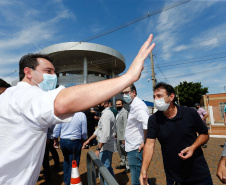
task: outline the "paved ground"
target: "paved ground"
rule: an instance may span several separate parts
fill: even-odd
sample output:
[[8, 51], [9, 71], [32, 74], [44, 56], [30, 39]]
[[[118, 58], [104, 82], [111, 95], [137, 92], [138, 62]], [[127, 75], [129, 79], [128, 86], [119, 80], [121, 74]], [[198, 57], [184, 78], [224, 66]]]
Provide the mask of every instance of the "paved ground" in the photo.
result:
[[[223, 144], [226, 139], [224, 138], [213, 138], [211, 137], [208, 143], [208, 147], [205, 149], [203, 149], [205, 157], [209, 166], [214, 184], [215, 185], [220, 185], [222, 184], [218, 179], [216, 176], [216, 172], [218, 163], [221, 155], [222, 149], [220, 145], [224, 145]], [[165, 179], [165, 175], [163, 167], [161, 152], [159, 143], [157, 141], [156, 145], [153, 160], [150, 166], [148, 173], [150, 180], [151, 178], [152, 185], [164, 185], [166, 184]], [[122, 170], [118, 170], [114, 168], [119, 164], [119, 158], [118, 153], [114, 153], [113, 158], [113, 165], [112, 165], [114, 170], [116, 181], [121, 185], [127, 185], [131, 184], [130, 177], [130, 173], [128, 174], [122, 174]], [[53, 176], [52, 182], [48, 182], [48, 183], [43, 180], [38, 181], [36, 185], [63, 185], [63, 173], [62, 171], [57, 173], [53, 168], [53, 161], [51, 157], [50, 158], [50, 163], [52, 171], [52, 178]], [[86, 155], [88, 150], [87, 149], [83, 150], [81, 156], [81, 160], [79, 169], [83, 184], [84, 185], [88, 184], [87, 183], [86, 162]], [[219, 126], [215, 127], [212, 127], [211, 134], [212, 135], [226, 135], [226, 126]], [[60, 149], [58, 152], [60, 157], [61, 165], [63, 161], [63, 157]], [[94, 151], [96, 147], [95, 145], [94, 147], [89, 148]]]

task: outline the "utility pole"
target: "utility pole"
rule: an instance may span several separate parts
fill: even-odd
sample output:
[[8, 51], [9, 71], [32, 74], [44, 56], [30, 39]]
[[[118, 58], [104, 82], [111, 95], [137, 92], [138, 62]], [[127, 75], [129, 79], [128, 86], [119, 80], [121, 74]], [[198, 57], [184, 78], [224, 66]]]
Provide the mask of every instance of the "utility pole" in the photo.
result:
[[177, 93], [178, 101], [178, 105], [180, 105], [179, 98], [179, 92], [177, 87]]
[[154, 66], [153, 57], [152, 50], [150, 54], [151, 64], [152, 76], [152, 80], [153, 88], [154, 90], [155, 82], [156, 82], [155, 75]]

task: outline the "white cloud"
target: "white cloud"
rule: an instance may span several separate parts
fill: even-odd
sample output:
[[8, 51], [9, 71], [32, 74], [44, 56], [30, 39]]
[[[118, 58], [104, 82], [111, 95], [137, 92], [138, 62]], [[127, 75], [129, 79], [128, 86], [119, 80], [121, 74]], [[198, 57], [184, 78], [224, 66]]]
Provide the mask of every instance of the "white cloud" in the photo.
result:
[[[154, 37], [154, 42], [156, 42], [158, 46], [158, 50], [162, 51], [161, 52], [161, 55], [164, 60], [169, 60], [172, 56], [172, 51], [181, 51], [189, 48], [189, 44], [188, 46], [184, 44], [180, 45], [178, 44], [183, 41], [183, 39], [185, 31], [183, 30], [184, 26], [191, 23], [196, 20], [197, 17], [202, 14], [202, 12], [209, 8], [211, 6], [216, 3], [216, 1], [212, 2], [213, 1], [208, 1], [204, 3], [195, 1], [196, 2], [190, 2], [161, 13], [157, 20], [156, 24], [156, 29], [155, 29], [158, 35]], [[148, 30], [150, 30], [149, 26], [151, 25], [151, 22], [148, 26]], [[153, 26], [153, 20], [149, 20], [151, 21]], [[165, 6], [169, 5], [167, 3]]]
[[[5, 77], [12, 71], [18, 69], [18, 61], [20, 60], [21, 56], [27, 53], [36, 52], [40, 51], [41, 47], [39, 46], [46, 46], [50, 42], [54, 42], [58, 37], [62, 37], [59, 33], [61, 30], [61, 21], [69, 20], [74, 21], [76, 20], [76, 16], [68, 9], [65, 7], [61, 1], [50, 1], [43, 6], [38, 4], [43, 2], [33, 3], [19, 2], [17, 1], [9, 3], [5, 1], [1, 1], [0, 5], [5, 5], [0, 8], [1, 19], [1, 23], [3, 27], [0, 32], [0, 67], [0, 78], [12, 79], [19, 78], [13, 74], [8, 77]], [[49, 13], [46, 9], [54, 7]], [[41, 8], [36, 8], [38, 6]]]

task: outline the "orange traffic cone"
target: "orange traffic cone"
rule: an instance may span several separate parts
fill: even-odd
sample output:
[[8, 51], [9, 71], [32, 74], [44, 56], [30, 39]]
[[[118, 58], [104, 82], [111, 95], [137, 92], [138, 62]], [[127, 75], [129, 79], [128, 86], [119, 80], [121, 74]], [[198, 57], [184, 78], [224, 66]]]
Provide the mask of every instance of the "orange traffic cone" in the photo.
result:
[[70, 185], [82, 185], [81, 178], [80, 177], [78, 168], [76, 160], [73, 160], [72, 163], [71, 177], [71, 181]]

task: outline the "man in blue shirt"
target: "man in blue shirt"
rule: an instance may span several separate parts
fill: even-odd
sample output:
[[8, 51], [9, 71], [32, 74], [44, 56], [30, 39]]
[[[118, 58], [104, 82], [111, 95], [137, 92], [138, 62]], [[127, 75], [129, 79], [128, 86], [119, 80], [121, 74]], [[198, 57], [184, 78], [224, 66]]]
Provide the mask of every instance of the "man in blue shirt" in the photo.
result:
[[79, 166], [81, 151], [82, 145], [82, 141], [86, 139], [87, 139], [87, 120], [85, 114], [81, 112], [78, 112], [74, 114], [74, 115], [71, 122], [62, 124], [57, 124], [54, 129], [53, 135], [55, 139], [55, 145], [58, 145], [58, 138], [60, 134], [60, 144], [62, 152], [64, 156], [63, 168], [64, 176], [64, 183], [66, 183], [66, 185], [70, 185], [72, 162], [73, 159], [76, 160], [78, 166]]

